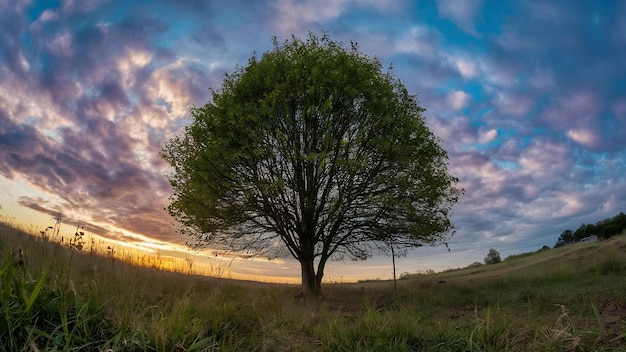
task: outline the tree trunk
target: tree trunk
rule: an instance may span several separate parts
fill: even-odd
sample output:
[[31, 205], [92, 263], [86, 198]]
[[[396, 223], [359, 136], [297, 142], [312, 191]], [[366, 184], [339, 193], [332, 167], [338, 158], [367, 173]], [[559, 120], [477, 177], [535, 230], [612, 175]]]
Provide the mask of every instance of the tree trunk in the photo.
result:
[[394, 244], [390, 242], [389, 244], [391, 249], [392, 259], [393, 273], [394, 289], [394, 293], [398, 292], [397, 291], [397, 287], [396, 270], [395, 257], [395, 253], [393, 245]]
[[303, 258], [299, 260], [301, 265], [302, 276], [302, 295], [319, 295], [321, 292], [321, 282], [320, 277], [315, 272], [313, 258]]

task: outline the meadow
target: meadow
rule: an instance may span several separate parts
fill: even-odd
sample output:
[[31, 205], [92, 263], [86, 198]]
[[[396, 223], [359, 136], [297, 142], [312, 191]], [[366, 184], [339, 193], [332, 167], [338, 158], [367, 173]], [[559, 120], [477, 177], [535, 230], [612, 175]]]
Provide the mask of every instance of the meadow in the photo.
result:
[[[0, 226], [0, 350], [5, 351], [558, 351], [626, 351], [626, 236], [621, 235], [605, 241], [567, 246], [514, 257], [497, 264], [424, 275], [408, 275], [398, 282], [396, 291], [392, 281], [324, 284], [322, 297], [300, 297], [300, 286], [239, 281], [178, 273], [137, 266], [93, 253], [76, 251], [52, 242], [47, 242], [4, 225]], [[24, 262], [20, 263], [19, 248], [24, 252]]]

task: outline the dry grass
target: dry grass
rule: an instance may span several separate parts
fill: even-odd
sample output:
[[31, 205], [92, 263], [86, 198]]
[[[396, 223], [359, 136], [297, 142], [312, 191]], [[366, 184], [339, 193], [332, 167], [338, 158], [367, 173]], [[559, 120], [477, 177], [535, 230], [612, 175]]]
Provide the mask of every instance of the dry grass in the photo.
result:
[[[175, 273], [133, 266], [96, 255], [70, 251], [53, 243], [45, 243], [11, 229], [0, 227], [0, 262], [7, 263], [9, 252], [22, 247], [28, 259], [27, 265], [16, 272], [29, 300], [38, 282], [42, 283], [41, 294], [33, 302], [30, 316], [17, 309], [12, 316], [3, 314], [28, 333], [16, 336], [14, 346], [29, 350], [36, 346], [59, 350], [170, 351], [373, 351], [582, 351], [626, 349], [626, 279], [626, 236], [616, 237], [610, 241], [565, 247], [479, 268], [420, 276], [398, 282], [398, 290], [394, 294], [393, 283], [384, 281], [349, 284], [328, 284], [323, 287], [324, 296], [300, 298], [298, 286], [238, 281]], [[3, 312], [9, 312], [9, 306], [24, 307], [22, 296], [10, 293], [2, 301]], [[52, 323], [44, 327], [37, 326], [45, 318]]]

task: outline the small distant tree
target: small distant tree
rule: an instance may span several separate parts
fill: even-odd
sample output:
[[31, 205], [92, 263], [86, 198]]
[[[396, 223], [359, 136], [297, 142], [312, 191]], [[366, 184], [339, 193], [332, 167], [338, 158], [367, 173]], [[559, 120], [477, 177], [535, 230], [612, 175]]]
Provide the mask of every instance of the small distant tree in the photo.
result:
[[568, 229], [562, 232], [559, 237], [554, 247], [555, 248], [561, 247], [575, 242], [574, 236], [574, 232]]
[[500, 263], [501, 261], [500, 253], [496, 250], [492, 248], [493, 249], [490, 249], [487, 255], [484, 259], [485, 264], [491, 264]]

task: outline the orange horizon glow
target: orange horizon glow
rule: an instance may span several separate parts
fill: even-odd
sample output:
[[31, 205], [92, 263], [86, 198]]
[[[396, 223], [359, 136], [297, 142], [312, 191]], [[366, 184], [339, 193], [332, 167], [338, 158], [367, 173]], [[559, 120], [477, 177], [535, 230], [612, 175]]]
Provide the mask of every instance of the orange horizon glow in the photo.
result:
[[[215, 278], [281, 284], [301, 284], [300, 277], [270, 275], [264, 274], [255, 275], [239, 273], [231, 270], [231, 265], [234, 259], [245, 261], [252, 261], [259, 260], [259, 258], [248, 259], [236, 258], [229, 254], [217, 256], [213, 254], [195, 252], [184, 246], [156, 241], [137, 243], [119, 241], [88, 232], [84, 233], [80, 250], [72, 241], [72, 236], [59, 235], [53, 238], [49, 237], [43, 238], [41, 232], [35, 232], [40, 227], [34, 227], [31, 222], [28, 226], [11, 216], [10, 221], [0, 218], [1, 222], [39, 240], [47, 240], [61, 245], [71, 250], [87, 253], [94, 253], [104, 258], [109, 258], [139, 267], [155, 269], [189, 275], [196, 275]], [[161, 250], [175, 253], [181, 256], [161, 254]]]

